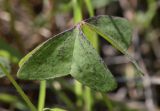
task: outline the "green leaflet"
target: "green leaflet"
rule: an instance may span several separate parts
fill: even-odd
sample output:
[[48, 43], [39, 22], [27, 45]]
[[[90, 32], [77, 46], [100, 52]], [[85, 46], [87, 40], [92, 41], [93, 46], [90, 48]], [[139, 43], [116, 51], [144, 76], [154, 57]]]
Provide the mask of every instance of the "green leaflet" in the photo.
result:
[[20, 63], [20, 68], [18, 72], [18, 77], [24, 79], [37, 80], [53, 78], [63, 76], [69, 74], [70, 74], [85, 85], [86, 85], [96, 90], [101, 91], [109, 91], [116, 87], [116, 83], [112, 75], [108, 69], [106, 69], [106, 67], [96, 51], [83, 34], [84, 33], [80, 30], [82, 29], [74, 28], [66, 32], [62, 33], [47, 41], [36, 48], [22, 59]]
[[128, 21], [125, 19], [117, 17], [113, 17], [104, 15], [100, 15], [102, 16], [94, 17], [85, 21], [86, 22], [83, 27], [87, 27], [98, 33], [100, 35], [110, 43], [111, 43], [111, 45], [127, 56], [129, 59], [133, 64], [136, 68], [138, 72], [139, 75], [143, 74], [145, 73], [141, 70], [136, 61], [133, 57], [131, 57], [127, 51], [128, 48], [130, 44], [131, 40], [132, 33], [132, 29]]
[[20, 64], [20, 68], [18, 72], [18, 77], [24, 79], [36, 80], [40, 80], [58, 77], [62, 76], [67, 75], [70, 73], [71, 68], [73, 51], [74, 47], [75, 36], [77, 35], [77, 31], [73, 28], [63, 33], [59, 34], [43, 43], [25, 57], [21, 60]]
[[[120, 50], [125, 50], [125, 52], [128, 48], [131, 42], [132, 34], [132, 30], [131, 26], [127, 20], [119, 17], [111, 17], [106, 15], [102, 15], [100, 16], [95, 17], [85, 20], [86, 24], [92, 29], [103, 37], [115, 47], [117, 48], [118, 47], [117, 44], [122, 46], [121, 47], [122, 49]], [[114, 40], [114, 44], [113, 42]]]
[[71, 75], [83, 84], [88, 86], [93, 89], [103, 92], [112, 90], [116, 87], [116, 83], [111, 73], [105, 65], [102, 60], [99, 56], [97, 52], [90, 43], [85, 36], [82, 31], [80, 31], [76, 38], [75, 43], [75, 48], [73, 54], [73, 62], [71, 70]]
[[[11, 68], [10, 67], [10, 63], [8, 59], [2, 56], [0, 56], [0, 64], [4, 66], [4, 69], [5, 67], [7, 71], [10, 72]], [[0, 69], [0, 78], [6, 75], [4, 73], [1, 69], [1, 66]]]
[[[18, 72], [18, 77], [23, 78], [21, 79], [40, 80], [54, 78], [64, 76], [70, 74], [76, 79], [85, 85], [89, 86], [93, 89], [103, 92], [112, 90], [116, 87], [116, 83], [113, 76], [109, 70], [105, 65], [95, 49], [93, 47], [88, 40], [92, 35], [93, 31], [97, 33], [103, 37], [108, 41], [116, 48], [129, 57], [134, 64], [138, 67], [134, 59], [129, 56], [127, 52], [127, 48], [128, 48], [131, 41], [131, 28], [127, 20], [120, 18], [116, 17], [112, 19], [107, 16], [97, 16], [99, 17], [94, 17], [83, 22], [82, 22], [75, 27], [69, 30], [57, 35], [54, 37], [41, 44], [22, 59], [20, 63], [20, 68]], [[94, 35], [96, 33], [93, 33], [93, 37]]]

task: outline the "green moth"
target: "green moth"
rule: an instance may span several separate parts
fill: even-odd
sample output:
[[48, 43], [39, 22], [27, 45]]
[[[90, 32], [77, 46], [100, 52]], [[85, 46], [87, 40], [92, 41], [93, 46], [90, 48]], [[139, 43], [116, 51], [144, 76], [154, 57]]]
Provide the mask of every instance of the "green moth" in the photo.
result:
[[70, 29], [57, 35], [52, 38], [41, 44], [22, 59], [19, 64], [20, 68], [18, 72], [18, 77], [22, 79], [36, 80], [51, 79], [58, 77], [64, 76], [69, 74], [79, 81], [83, 84], [88, 86], [93, 89], [103, 92], [113, 90], [116, 86], [116, 82], [113, 76], [97, 52], [89, 41], [87, 35], [92, 37], [92, 32], [96, 32], [103, 37], [108, 41], [116, 48], [129, 57], [131, 61], [137, 65], [127, 53], [127, 49], [131, 41], [131, 34], [132, 30], [129, 22], [125, 19], [117, 17], [112, 17], [104, 15], [94, 17], [81, 22], [77, 25]]

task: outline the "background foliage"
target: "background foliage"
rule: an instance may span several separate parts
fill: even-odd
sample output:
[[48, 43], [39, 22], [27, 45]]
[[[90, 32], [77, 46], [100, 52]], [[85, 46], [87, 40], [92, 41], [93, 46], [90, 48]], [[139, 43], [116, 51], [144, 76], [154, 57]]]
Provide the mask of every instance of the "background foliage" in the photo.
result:
[[[130, 63], [128, 59], [119, 52], [111, 47], [104, 39], [100, 38], [97, 40], [99, 45], [96, 44], [101, 55], [108, 66], [116, 78], [118, 85], [117, 89], [107, 94], [109, 96], [103, 95], [97, 92], [91, 90], [88, 94], [83, 85], [78, 92], [74, 89], [77, 83], [69, 76], [47, 81], [47, 84], [45, 106], [49, 108], [58, 107], [69, 110], [90, 111], [105, 111], [109, 110], [122, 111], [154, 111], [159, 110], [160, 102], [159, 88], [160, 80], [159, 76], [160, 74], [160, 36], [159, 32], [160, 28], [160, 0], [91, 0], [91, 3], [94, 8], [94, 15], [110, 15], [124, 17], [130, 21], [134, 29], [133, 34], [132, 44], [129, 49], [129, 50], [147, 73], [143, 78], [135, 76], [136, 72]], [[65, 30], [71, 27], [83, 18], [84, 19], [88, 18], [93, 15], [92, 11], [88, 11], [90, 6], [83, 0], [0, 0], [0, 59], [6, 66], [8, 70], [23, 89], [35, 105], [37, 105], [39, 90], [39, 81], [26, 81], [17, 79], [16, 75], [19, 61], [23, 56], [33, 49], [39, 44], [56, 34]], [[27, 106], [6, 77], [0, 79], [0, 110], [5, 111], [15, 111], [20, 110], [24, 111], [29, 109]], [[73, 8], [73, 1], [77, 1], [79, 6], [82, 10], [80, 10]], [[0, 77], [4, 74], [0, 72]]]

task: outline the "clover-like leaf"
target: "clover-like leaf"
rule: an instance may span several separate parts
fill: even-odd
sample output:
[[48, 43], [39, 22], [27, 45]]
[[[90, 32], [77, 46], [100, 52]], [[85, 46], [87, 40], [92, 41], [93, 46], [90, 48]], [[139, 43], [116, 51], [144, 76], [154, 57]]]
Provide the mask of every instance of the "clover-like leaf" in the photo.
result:
[[73, 55], [73, 61], [71, 71], [71, 75], [74, 77], [83, 84], [88, 86], [93, 89], [103, 92], [112, 90], [116, 87], [116, 83], [111, 73], [107, 67], [102, 60], [97, 52], [90, 43], [85, 36], [82, 31], [80, 31], [76, 38], [75, 43]]
[[[78, 25], [71, 29], [59, 34], [43, 43], [36, 48], [23, 58], [20, 63], [20, 68], [18, 72], [18, 77], [25, 79], [36, 80], [49, 79], [64, 76], [70, 74], [79, 81], [83, 84], [88, 86], [93, 89], [103, 92], [112, 90], [116, 87], [116, 83], [114, 78], [109, 70], [100, 57], [96, 50], [94, 49], [92, 44], [88, 40], [91, 36], [93, 31], [97, 33], [103, 37], [108, 41], [116, 48], [129, 57], [133, 63], [137, 65], [135, 61], [131, 58], [127, 52], [127, 48], [128, 48], [131, 41], [131, 28], [127, 20], [120, 18], [111, 18], [108, 16], [100, 16], [98, 17], [94, 17], [78, 24]], [[95, 33], [92, 34], [95, 35]]]
[[36, 48], [22, 59], [20, 62], [20, 68], [18, 72], [18, 77], [24, 79], [36, 80], [40, 80], [58, 77], [62, 76], [67, 75], [70, 73], [71, 68], [73, 51], [74, 47], [75, 35], [76, 37], [77, 33], [74, 29], [67, 30], [66, 32], [59, 34], [43, 43]]
[[99, 34], [100, 35], [105, 39], [114, 47], [124, 54], [124, 55], [128, 57], [130, 61], [131, 61], [138, 71], [139, 74], [143, 74], [143, 72], [138, 65], [136, 61], [133, 57], [131, 57], [127, 51], [128, 48], [131, 42], [132, 34], [132, 28], [129, 22], [125, 19], [119, 17], [115, 17], [103, 15], [95, 17], [94, 17], [84, 21], [87, 22], [81, 27], [88, 27]]
[[128, 48], [131, 42], [132, 36], [132, 29], [130, 23], [126, 19], [118, 17], [113, 17], [105, 15], [101, 15], [99, 16], [90, 18], [90, 19], [85, 20], [86, 24], [85, 23], [83, 27], [82, 25], [82, 28], [87, 25], [93, 30], [99, 34], [105, 39], [112, 44], [115, 48], [119, 49], [119, 46], [116, 45], [120, 45], [122, 49], [120, 50], [125, 50], [125, 52]]
[[101, 91], [109, 91], [115, 88], [116, 84], [116, 83], [111, 73], [104, 64], [103, 62], [96, 51], [84, 35], [81, 29], [77, 27], [75, 28], [74, 26], [74, 28], [58, 35], [54, 37], [43, 43], [32, 51], [21, 60], [20, 64], [20, 68], [18, 72], [18, 77], [23, 78], [21, 79], [39, 80], [52, 78], [64, 76], [70, 74], [76, 79], [86, 85], [96, 90]]

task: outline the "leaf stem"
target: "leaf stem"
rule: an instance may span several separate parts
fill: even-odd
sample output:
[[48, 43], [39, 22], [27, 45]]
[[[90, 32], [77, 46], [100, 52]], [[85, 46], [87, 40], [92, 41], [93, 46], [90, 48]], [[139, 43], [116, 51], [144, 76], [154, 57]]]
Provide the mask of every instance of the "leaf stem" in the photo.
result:
[[91, 90], [89, 87], [85, 86], [84, 94], [85, 92], [84, 96], [85, 108], [86, 111], [92, 111], [93, 100]]
[[32, 111], [37, 111], [36, 108], [32, 103], [28, 97], [24, 92], [22, 89], [15, 80], [4, 67], [1, 63], [0, 66], [0, 67], [4, 73], [5, 73], [7, 77], [16, 89], [17, 91], [23, 99], [27, 104], [31, 110]]
[[94, 16], [94, 12], [91, 2], [91, 0], [84, 0], [87, 7], [88, 13], [89, 11], [89, 16], [92, 17]]
[[113, 111], [113, 107], [111, 102], [110, 99], [109, 99], [107, 94], [103, 93], [101, 93], [104, 100], [107, 106], [109, 111]]
[[80, 0], [72, 0], [73, 9], [74, 23], [77, 23], [81, 21], [82, 19], [82, 13], [80, 4], [77, 2]]
[[45, 105], [46, 89], [46, 80], [42, 80], [44, 81], [40, 81], [40, 87], [39, 94], [38, 107], [38, 111], [43, 111], [43, 109]]

